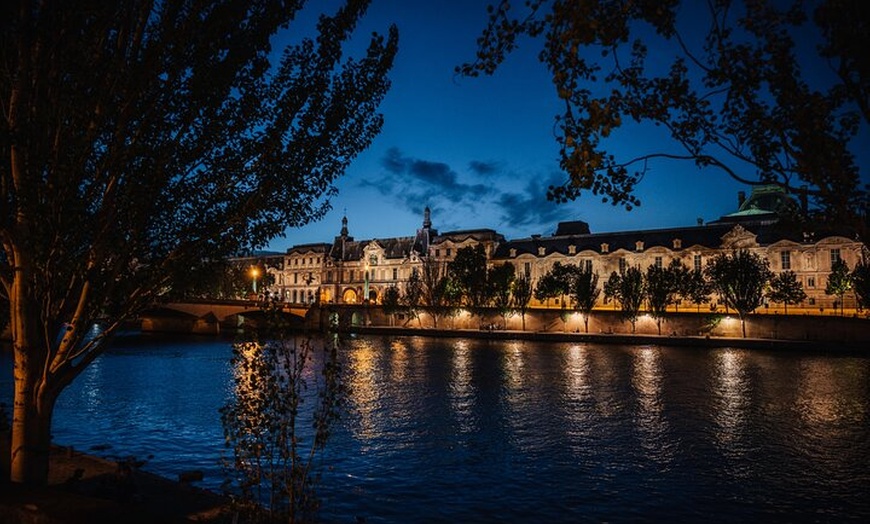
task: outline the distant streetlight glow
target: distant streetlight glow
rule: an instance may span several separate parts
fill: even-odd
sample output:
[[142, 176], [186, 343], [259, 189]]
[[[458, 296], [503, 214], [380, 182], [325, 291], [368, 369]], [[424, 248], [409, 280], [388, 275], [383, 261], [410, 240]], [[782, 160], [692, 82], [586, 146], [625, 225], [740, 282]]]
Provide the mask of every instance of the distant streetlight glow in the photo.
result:
[[250, 272], [252, 277], [253, 291], [255, 295], [257, 292], [257, 278], [259, 275], [259, 271], [257, 267], [252, 267]]

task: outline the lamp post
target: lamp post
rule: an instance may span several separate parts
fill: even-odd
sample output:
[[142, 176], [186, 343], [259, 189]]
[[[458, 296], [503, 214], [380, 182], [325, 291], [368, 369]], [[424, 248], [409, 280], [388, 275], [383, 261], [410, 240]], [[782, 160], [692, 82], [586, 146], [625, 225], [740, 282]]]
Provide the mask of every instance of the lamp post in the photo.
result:
[[257, 278], [259, 275], [259, 271], [257, 267], [252, 267], [250, 272], [252, 277], [253, 291], [256, 296], [257, 293]]

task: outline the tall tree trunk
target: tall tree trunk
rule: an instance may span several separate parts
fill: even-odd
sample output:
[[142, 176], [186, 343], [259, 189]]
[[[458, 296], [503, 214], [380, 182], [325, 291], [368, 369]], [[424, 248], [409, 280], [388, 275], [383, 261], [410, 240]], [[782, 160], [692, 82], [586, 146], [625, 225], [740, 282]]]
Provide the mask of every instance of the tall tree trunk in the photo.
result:
[[51, 420], [57, 393], [46, 383], [45, 368], [48, 351], [40, 337], [38, 308], [30, 292], [30, 274], [25, 270], [19, 270], [14, 279], [10, 297], [11, 323], [15, 366], [14, 371], [14, 399], [12, 429], [10, 481], [32, 485], [43, 485], [47, 482], [51, 439]]

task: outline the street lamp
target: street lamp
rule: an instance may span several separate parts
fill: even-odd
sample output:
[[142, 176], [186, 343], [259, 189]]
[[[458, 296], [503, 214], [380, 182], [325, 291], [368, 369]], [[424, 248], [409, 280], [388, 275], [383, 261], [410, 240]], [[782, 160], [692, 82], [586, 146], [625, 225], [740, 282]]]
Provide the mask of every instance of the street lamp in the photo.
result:
[[252, 277], [253, 289], [254, 294], [256, 295], [257, 293], [257, 278], [259, 275], [259, 271], [257, 267], [252, 267], [250, 272]]

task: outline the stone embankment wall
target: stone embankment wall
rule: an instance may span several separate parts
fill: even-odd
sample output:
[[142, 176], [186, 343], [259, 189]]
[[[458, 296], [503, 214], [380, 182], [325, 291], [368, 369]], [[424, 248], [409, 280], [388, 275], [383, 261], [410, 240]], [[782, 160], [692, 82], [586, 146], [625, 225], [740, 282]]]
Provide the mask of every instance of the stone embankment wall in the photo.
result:
[[[587, 329], [583, 316], [577, 312], [552, 309], [533, 309], [526, 312], [525, 320], [518, 314], [503, 317], [495, 312], [475, 317], [464, 311], [454, 316], [440, 316], [437, 320], [437, 327], [430, 313], [422, 312], [415, 318], [405, 314], [386, 315], [380, 307], [350, 306], [325, 306], [319, 312], [321, 326], [336, 325], [345, 328], [360, 326], [385, 326], [428, 329], [499, 330], [557, 333], [586, 333]], [[753, 314], [745, 318], [747, 338], [804, 341], [845, 342], [852, 344], [866, 342], [870, 345], [870, 319], [854, 317], [795, 315]], [[704, 336], [743, 338], [741, 322], [737, 314], [681, 312], [670, 312], [661, 321], [661, 335], [688, 337]], [[588, 318], [588, 334], [632, 334], [632, 326], [617, 310], [595, 310]], [[633, 335], [659, 335], [656, 319], [643, 312], [637, 320]]]

